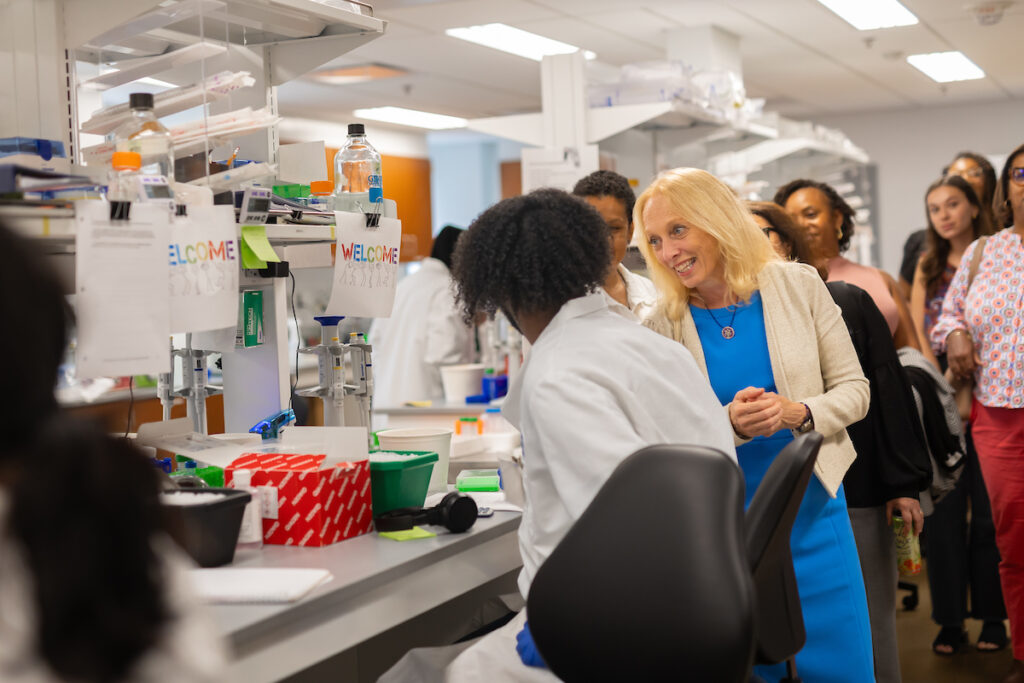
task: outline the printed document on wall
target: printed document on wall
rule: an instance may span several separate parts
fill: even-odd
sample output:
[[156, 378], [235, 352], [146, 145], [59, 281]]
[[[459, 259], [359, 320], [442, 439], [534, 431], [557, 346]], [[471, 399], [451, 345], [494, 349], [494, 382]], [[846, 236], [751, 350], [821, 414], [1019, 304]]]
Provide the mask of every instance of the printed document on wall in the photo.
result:
[[188, 215], [174, 218], [170, 230], [169, 257], [170, 324], [172, 333], [197, 332], [232, 327], [237, 323], [238, 310], [239, 252], [238, 235], [232, 206], [188, 206]]
[[381, 217], [378, 227], [367, 228], [364, 213], [346, 212], [336, 212], [336, 256], [331, 297], [325, 314], [364, 317], [389, 317], [393, 308], [395, 285], [397, 280], [401, 237], [401, 222], [395, 219]]
[[101, 200], [76, 201], [76, 268], [75, 297], [77, 341], [76, 354], [76, 373], [83, 378], [161, 373], [170, 371], [169, 346], [169, 271], [167, 259], [170, 217], [167, 207], [133, 202], [129, 220], [110, 221], [110, 206]]

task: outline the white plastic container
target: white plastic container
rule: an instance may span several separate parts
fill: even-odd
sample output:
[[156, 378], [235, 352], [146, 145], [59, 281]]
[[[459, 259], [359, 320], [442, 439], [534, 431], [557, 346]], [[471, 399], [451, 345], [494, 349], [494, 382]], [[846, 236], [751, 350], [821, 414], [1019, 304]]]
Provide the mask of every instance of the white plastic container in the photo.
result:
[[434, 466], [428, 487], [428, 495], [441, 492], [447, 492], [449, 462], [451, 450], [452, 430], [448, 429], [417, 428], [383, 430], [377, 433], [379, 443], [381, 450], [402, 451], [432, 451], [438, 453], [438, 460]]
[[440, 367], [444, 395], [447, 402], [454, 403], [464, 403], [467, 396], [474, 396], [482, 393], [482, 381], [486, 365], [480, 364], [462, 364], [445, 366]]

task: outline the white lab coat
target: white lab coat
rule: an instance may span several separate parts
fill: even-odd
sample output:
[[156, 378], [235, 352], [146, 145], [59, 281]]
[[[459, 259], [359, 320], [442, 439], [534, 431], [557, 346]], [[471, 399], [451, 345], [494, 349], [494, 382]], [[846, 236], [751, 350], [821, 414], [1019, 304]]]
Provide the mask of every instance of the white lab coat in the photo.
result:
[[658, 299], [658, 293], [654, 284], [650, 279], [632, 272], [620, 263], [617, 267], [626, 287], [627, 300], [629, 309], [638, 319], [642, 320], [656, 307]]
[[411, 400], [438, 399], [443, 397], [440, 369], [442, 365], [469, 363], [473, 361], [474, 345], [473, 329], [463, 323], [455, 301], [451, 277], [447, 267], [441, 260], [426, 258], [418, 270], [401, 280], [397, 285], [393, 310], [390, 318], [377, 318], [369, 330], [369, 342], [373, 345], [374, 385], [374, 406], [393, 407]]
[[[669, 443], [702, 445], [719, 449], [735, 460], [733, 433], [722, 407], [690, 353], [682, 345], [649, 333], [634, 321], [630, 312], [600, 292], [567, 302], [536, 341], [520, 375], [510, 389], [503, 408], [504, 416], [522, 432], [526, 502], [518, 536], [524, 566], [518, 581], [524, 598], [537, 570], [589, 504], [616, 466], [633, 452], [650, 445]], [[527, 667], [518, 660], [514, 639], [527, 617], [522, 613], [512, 622], [488, 635], [456, 658], [447, 671], [447, 681], [471, 681], [486, 671], [490, 680], [556, 680], [549, 671]]]

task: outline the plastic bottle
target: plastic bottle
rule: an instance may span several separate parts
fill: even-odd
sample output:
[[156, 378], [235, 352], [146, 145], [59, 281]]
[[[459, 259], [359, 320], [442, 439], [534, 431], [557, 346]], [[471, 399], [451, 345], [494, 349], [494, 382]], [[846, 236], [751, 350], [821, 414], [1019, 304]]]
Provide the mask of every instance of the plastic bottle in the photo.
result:
[[240, 549], [255, 548], [263, 548], [263, 527], [262, 512], [257, 489], [251, 485], [252, 471], [244, 469], [234, 471], [232, 484], [234, 489], [248, 491], [252, 497], [245, 509], [239, 534], [238, 542], [236, 547]]
[[381, 166], [381, 158], [379, 154], [366, 139], [364, 124], [349, 124], [347, 141], [344, 147], [338, 151], [334, 158], [335, 178], [335, 195], [354, 195], [367, 194], [367, 200], [363, 207], [365, 212], [374, 211], [373, 207], [383, 201]]
[[174, 182], [174, 165], [173, 144], [170, 132], [159, 122], [154, 113], [153, 95], [149, 93], [131, 93], [130, 98], [131, 118], [115, 130], [114, 135], [116, 150], [137, 152], [141, 157], [142, 173], [146, 175], [162, 175], [170, 182]]
[[321, 211], [329, 212], [334, 210], [333, 191], [333, 187], [330, 181], [314, 181], [310, 183], [310, 193], [309, 205], [311, 209]]
[[485, 411], [483, 418], [484, 433], [488, 434], [507, 433], [513, 431], [510, 424], [504, 418], [501, 413], [501, 408], [497, 407], [488, 407]]
[[136, 177], [139, 173], [141, 165], [141, 158], [139, 154], [134, 152], [114, 152], [111, 162], [111, 170], [108, 175], [107, 190], [107, 201], [132, 201], [136, 199], [137, 189]]

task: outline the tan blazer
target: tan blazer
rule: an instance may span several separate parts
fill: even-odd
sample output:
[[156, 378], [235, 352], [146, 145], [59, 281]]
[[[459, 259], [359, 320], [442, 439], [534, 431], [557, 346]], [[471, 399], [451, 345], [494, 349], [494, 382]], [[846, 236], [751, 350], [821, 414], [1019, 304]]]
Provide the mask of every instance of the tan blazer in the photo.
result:
[[[777, 392], [791, 400], [805, 403], [811, 410], [815, 429], [825, 437], [814, 471], [825, 489], [834, 497], [857, 453], [844, 428], [864, 418], [869, 407], [870, 390], [841, 314], [817, 272], [810, 266], [780, 261], [767, 264], [758, 277], [764, 313], [767, 342]], [[658, 308], [643, 321], [646, 326], [681, 343], [692, 353], [700, 368], [707, 377], [706, 362], [694, 322], [687, 305], [680, 320], [669, 320], [660, 303]], [[736, 445], [746, 443], [737, 436]]]

